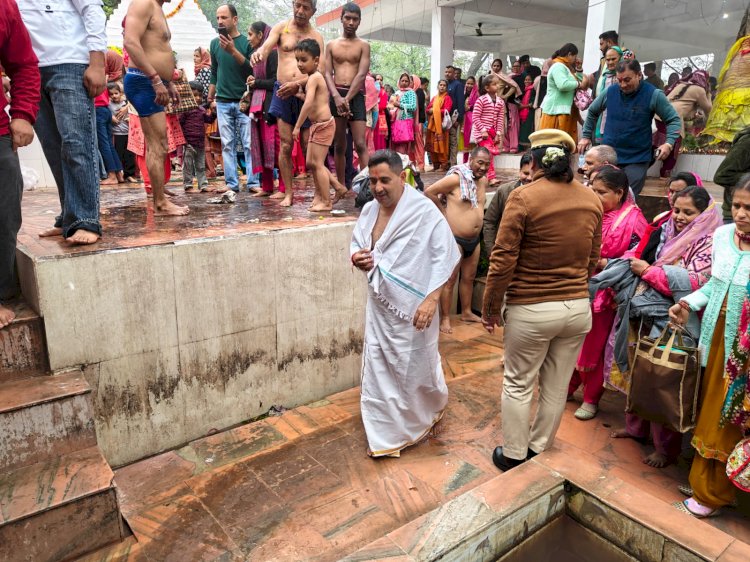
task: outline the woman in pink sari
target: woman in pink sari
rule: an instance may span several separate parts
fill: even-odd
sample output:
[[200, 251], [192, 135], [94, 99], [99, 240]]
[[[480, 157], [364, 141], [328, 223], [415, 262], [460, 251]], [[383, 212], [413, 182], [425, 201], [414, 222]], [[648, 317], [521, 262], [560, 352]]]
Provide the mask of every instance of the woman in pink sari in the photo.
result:
[[376, 82], [378, 88], [379, 86], [378, 114], [377, 123], [374, 129], [373, 140], [375, 150], [381, 150], [387, 148], [388, 136], [388, 125], [386, 119], [386, 108], [388, 104], [388, 95], [381, 75], [376, 75]]
[[371, 154], [375, 151], [374, 140], [374, 132], [377, 126], [377, 120], [379, 96], [379, 92], [374, 78], [371, 73], [368, 73], [365, 79], [365, 99], [366, 121], [366, 130], [365, 134], [368, 153]]
[[[626, 174], [616, 166], [604, 165], [592, 172], [592, 189], [600, 198], [603, 206], [601, 258], [597, 269], [597, 273], [605, 267], [609, 259], [625, 257], [637, 247], [648, 226], [646, 219], [635, 203]], [[598, 410], [598, 404], [604, 392], [604, 367], [605, 349], [616, 315], [616, 305], [614, 301], [614, 293], [610, 288], [597, 292], [592, 304], [592, 327], [585, 339], [568, 390], [569, 400], [580, 385], [584, 385], [583, 403], [575, 413], [575, 417], [581, 420], [589, 420], [595, 417]]]
[[423, 126], [426, 104], [424, 94], [421, 88], [421, 79], [416, 75], [412, 75], [412, 82], [411, 86], [417, 98], [417, 109], [414, 114], [414, 140], [410, 147], [409, 154], [410, 160], [415, 163], [420, 173], [424, 172], [425, 156], [425, 146], [423, 130]]
[[[251, 121], [252, 138], [251, 149], [253, 168], [252, 173], [260, 172], [262, 190], [253, 195], [257, 197], [283, 198], [285, 193], [285, 186], [279, 173], [279, 186], [278, 193], [272, 195], [274, 191], [274, 168], [278, 168], [278, 157], [280, 146], [280, 138], [277, 125], [269, 123], [267, 119], [275, 81], [278, 62], [278, 53], [274, 47], [266, 59], [253, 66], [253, 74], [247, 78], [248, 87], [252, 93], [249, 110], [253, 117]], [[260, 20], [251, 24], [248, 35], [252, 48], [257, 50], [267, 39], [272, 28]]]
[[[719, 208], [705, 189], [699, 185], [692, 185], [675, 193], [671, 202], [673, 208], [669, 219], [658, 228], [653, 231], [644, 247], [641, 259], [631, 259], [631, 271], [642, 278], [631, 301], [631, 318], [650, 329], [650, 335], [660, 333], [668, 321], [667, 309], [683, 296], [676, 293], [677, 287], [688, 293], [703, 286], [711, 276], [713, 233], [723, 222]], [[647, 421], [634, 414], [627, 413], [625, 417], [625, 428], [613, 432], [612, 437], [645, 440], [651, 435], [656, 450], [643, 459], [644, 463], [656, 468], [660, 468], [676, 461], [681, 450], [682, 434], [657, 423]], [[697, 315], [693, 314], [688, 322], [688, 331], [697, 338], [700, 325]], [[661, 303], [660, 309], [654, 305]]]

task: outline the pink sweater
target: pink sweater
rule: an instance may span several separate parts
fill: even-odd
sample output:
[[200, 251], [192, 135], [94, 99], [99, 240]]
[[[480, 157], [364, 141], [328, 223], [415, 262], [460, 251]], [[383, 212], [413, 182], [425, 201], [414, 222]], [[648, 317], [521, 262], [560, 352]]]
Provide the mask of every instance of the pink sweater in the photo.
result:
[[491, 128], [495, 130], [495, 134], [502, 137], [504, 133], [505, 113], [505, 102], [500, 96], [496, 96], [494, 103], [489, 94], [485, 94], [476, 101], [473, 111], [473, 121], [470, 142], [475, 143], [479, 142], [482, 137], [482, 133], [489, 131]]

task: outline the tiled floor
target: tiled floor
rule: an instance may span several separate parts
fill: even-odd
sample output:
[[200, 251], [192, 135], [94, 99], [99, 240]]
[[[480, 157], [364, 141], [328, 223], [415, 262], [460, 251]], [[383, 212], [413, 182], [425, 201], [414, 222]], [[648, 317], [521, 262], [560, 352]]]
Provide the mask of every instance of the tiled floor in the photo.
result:
[[[370, 459], [365, 455], [366, 442], [359, 414], [358, 389], [346, 391], [319, 402], [196, 441], [184, 447], [115, 471], [122, 509], [134, 535], [122, 544], [90, 556], [85, 560], [335, 560], [362, 547], [445, 502], [480, 485], [499, 474], [489, 458], [494, 446], [502, 442], [499, 412], [502, 352], [500, 335], [488, 336], [480, 326], [454, 322], [454, 334], [442, 337], [441, 348], [451, 396], [441, 433], [403, 452], [400, 459]], [[569, 402], [557, 441], [546, 462], [569, 468], [583, 455], [591, 455], [604, 471], [669, 503], [681, 498], [675, 486], [685, 481], [687, 469], [684, 463], [661, 470], [649, 468], [640, 461], [649, 448], [629, 440], [610, 440], [609, 432], [622, 421], [623, 398], [610, 392], [603, 401], [601, 414], [591, 422], [580, 422], [571, 416], [576, 405]], [[730, 509], [725, 515], [708, 522], [750, 544], [750, 518]]]

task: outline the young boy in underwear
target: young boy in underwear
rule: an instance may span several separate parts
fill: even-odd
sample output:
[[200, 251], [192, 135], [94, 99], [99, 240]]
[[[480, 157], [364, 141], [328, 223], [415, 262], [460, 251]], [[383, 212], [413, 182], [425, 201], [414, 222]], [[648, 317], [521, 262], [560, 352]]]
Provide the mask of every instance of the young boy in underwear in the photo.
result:
[[[298, 71], [309, 76], [303, 95], [304, 103], [293, 132], [293, 141], [297, 141], [305, 121], [309, 118], [311, 122], [306, 158], [307, 166], [313, 177], [315, 192], [312, 205], [308, 210], [312, 212], [324, 212], [332, 210], [332, 204], [348, 193], [346, 189], [333, 175], [325, 165], [325, 160], [335, 135], [336, 125], [329, 107], [329, 93], [323, 76], [318, 70], [320, 55], [320, 47], [317, 41], [310, 39], [302, 39], [295, 48]], [[330, 188], [332, 184], [336, 192], [333, 203], [330, 198]]]

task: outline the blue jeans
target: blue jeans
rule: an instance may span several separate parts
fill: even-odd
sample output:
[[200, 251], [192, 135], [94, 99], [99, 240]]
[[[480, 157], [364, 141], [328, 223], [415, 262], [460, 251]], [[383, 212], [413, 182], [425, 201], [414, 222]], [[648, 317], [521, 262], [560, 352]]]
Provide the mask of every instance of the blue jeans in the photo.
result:
[[55, 226], [63, 229], [63, 236], [67, 238], [80, 228], [101, 235], [101, 225], [99, 221], [99, 181], [98, 172], [99, 156], [96, 138], [96, 122], [94, 105], [83, 85], [83, 75], [88, 65], [83, 64], [61, 64], [41, 68], [41, 100], [39, 113], [34, 127], [58, 188], [61, 210], [55, 221]]
[[102, 157], [107, 173], [116, 172], [121, 172], [123, 168], [118, 155], [115, 150], [112, 138], [112, 123], [111, 125], [112, 114], [109, 107], [96, 107], [97, 140], [99, 151]]
[[217, 101], [217, 113], [219, 132], [222, 144], [222, 154], [225, 184], [234, 191], [239, 191], [239, 180], [237, 170], [237, 152], [235, 144], [236, 134], [238, 134], [242, 144], [248, 171], [247, 178], [247, 186], [259, 186], [259, 179], [258, 174], [252, 174], [252, 161], [250, 151], [249, 126], [249, 117], [240, 111], [238, 102], [225, 102]]

